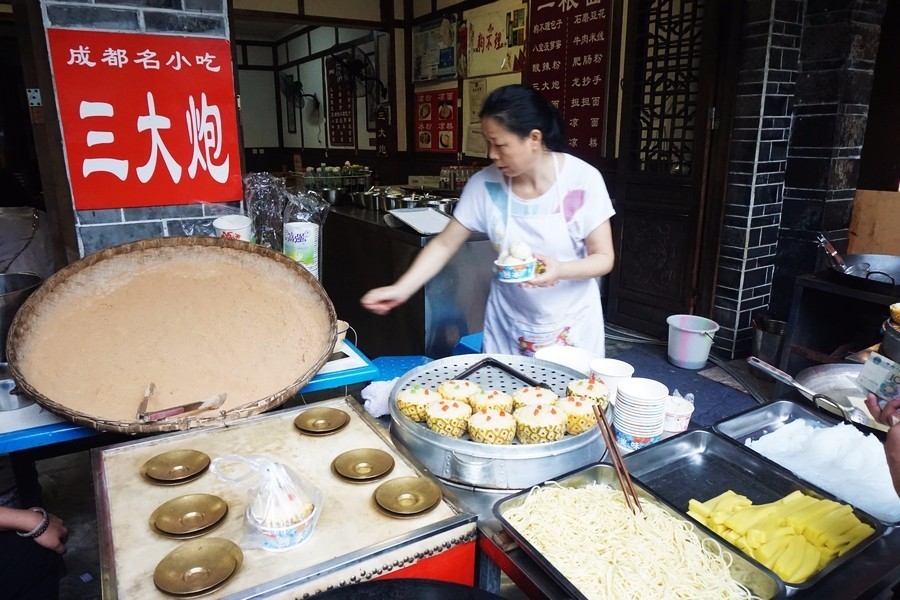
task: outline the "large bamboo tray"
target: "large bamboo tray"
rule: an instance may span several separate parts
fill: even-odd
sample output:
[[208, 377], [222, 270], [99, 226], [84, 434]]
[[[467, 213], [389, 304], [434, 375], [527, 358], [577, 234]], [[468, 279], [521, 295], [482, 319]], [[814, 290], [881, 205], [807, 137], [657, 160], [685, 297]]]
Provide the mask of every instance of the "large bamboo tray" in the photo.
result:
[[[7, 345], [9, 368], [18, 388], [42, 406], [76, 423], [100, 430], [135, 434], [174, 431], [225, 424], [278, 406], [298, 392], [326, 362], [337, 338], [335, 309], [321, 286], [309, 272], [282, 254], [251, 243], [208, 237], [151, 238], [110, 248], [88, 256], [53, 275], [26, 301], [12, 322]], [[95, 300], [117, 285], [124, 287], [150, 269], [164, 284], [169, 272], [192, 294], [202, 297], [205, 290], [192, 288], [195, 279], [200, 286], [222, 264], [224, 269], [236, 269], [248, 282], [246, 298], [214, 303], [222, 314], [209, 313], [218, 309], [199, 303], [173, 307], [172, 322], [181, 322], [179, 331], [163, 332], [152, 341], [136, 340], [130, 345], [110, 334], [106, 339], [120, 352], [109, 359], [134, 371], [133, 365], [154, 365], [157, 378], [164, 380], [196, 363], [197, 380], [233, 382], [236, 376], [261, 379], [251, 387], [262, 392], [251, 398], [231, 393], [220, 409], [145, 423], [136, 417], [143, 391], [154, 376], [141, 374], [134, 381], [126, 380], [128, 393], [97, 394], [95, 399], [85, 400], [59, 383], [83, 387], [85, 380], [72, 374], [85, 352], [76, 351], [52, 362], [34, 348], [47, 348], [57, 335], [72, 327], [71, 321], [54, 323], [55, 315], [85, 296], [87, 318], [103, 319], [110, 308]], [[274, 310], [293, 319], [296, 311], [302, 311], [302, 333], [287, 340], [285, 331], [250, 331], [273, 344], [260, 343], [247, 352], [247, 361], [235, 360], [245, 347], [218, 338], [203, 340], [203, 331], [197, 331], [196, 343], [173, 351], [173, 337], [184, 346], [185, 325], [202, 313], [205, 319], [240, 319], [242, 329], [261, 326], [265, 312]], [[162, 393], [150, 399], [149, 410], [156, 410], [209, 397], [167, 398]], [[277, 377], [263, 378], [258, 365], [280, 365], [286, 360], [292, 367], [277, 371]], [[49, 386], [44, 376], [47, 369], [61, 376]], [[144, 305], [160, 312], [151, 292]], [[159, 348], [152, 361], [148, 361], [146, 347]], [[143, 359], [129, 362], [129, 348]], [[165, 363], [173, 353], [183, 358], [172, 364]]]

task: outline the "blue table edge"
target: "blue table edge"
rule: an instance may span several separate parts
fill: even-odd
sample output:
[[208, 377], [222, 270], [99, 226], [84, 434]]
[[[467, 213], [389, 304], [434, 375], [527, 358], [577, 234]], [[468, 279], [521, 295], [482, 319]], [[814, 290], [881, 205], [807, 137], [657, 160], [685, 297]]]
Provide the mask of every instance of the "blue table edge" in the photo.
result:
[[[14, 452], [88, 437], [101, 433], [97, 430], [66, 421], [64, 422], [47, 424], [29, 428], [0, 433], [0, 454]], [[309, 393], [373, 380], [379, 373], [378, 368], [350, 342], [345, 340], [345, 344], [363, 359], [365, 366], [314, 376], [298, 393]]]

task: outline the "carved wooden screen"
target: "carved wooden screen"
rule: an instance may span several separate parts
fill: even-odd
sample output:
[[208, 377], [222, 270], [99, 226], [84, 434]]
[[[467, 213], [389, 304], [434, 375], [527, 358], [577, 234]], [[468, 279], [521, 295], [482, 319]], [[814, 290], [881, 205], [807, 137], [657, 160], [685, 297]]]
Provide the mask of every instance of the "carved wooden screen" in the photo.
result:
[[635, 67], [635, 74], [643, 70], [643, 77], [635, 78], [632, 98], [634, 111], [629, 133], [633, 138], [630, 160], [632, 169], [654, 173], [689, 174], [694, 160], [694, 130], [696, 123], [704, 0], [659, 0], [640, 4], [639, 19], [642, 25], [637, 35], [637, 54], [643, 58], [643, 68]]
[[664, 335], [667, 315], [691, 311], [696, 282], [705, 167], [706, 113], [715, 70], [716, 54], [703, 44], [710, 36], [708, 6], [718, 0], [634, 0], [630, 7], [623, 101], [623, 124], [615, 196], [617, 216], [613, 220], [617, 259], [610, 281], [608, 316], [610, 321], [654, 335]]

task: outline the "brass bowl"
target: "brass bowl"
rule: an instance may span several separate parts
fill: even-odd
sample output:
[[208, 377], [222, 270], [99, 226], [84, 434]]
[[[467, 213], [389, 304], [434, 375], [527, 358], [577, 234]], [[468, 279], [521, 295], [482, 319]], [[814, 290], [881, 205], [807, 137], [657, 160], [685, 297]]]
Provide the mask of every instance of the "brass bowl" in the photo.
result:
[[385, 482], [376, 488], [373, 496], [377, 505], [389, 513], [404, 516], [417, 515], [425, 512], [435, 507], [441, 499], [441, 491], [437, 484], [428, 479], [421, 477], [402, 477]]
[[346, 426], [350, 420], [350, 416], [345, 412], [336, 408], [326, 407], [316, 407], [304, 411], [297, 416], [294, 421], [294, 425], [302, 432], [309, 435], [326, 435], [334, 433]]
[[151, 528], [155, 528], [166, 534], [184, 535], [199, 532], [213, 526], [224, 518], [228, 511], [228, 505], [222, 498], [209, 494], [189, 494], [172, 499], [159, 506], [151, 515], [149, 520]]
[[368, 482], [383, 477], [393, 470], [395, 462], [392, 456], [383, 450], [371, 448], [363, 448], [345, 452], [336, 457], [332, 463], [332, 468], [336, 474], [345, 479], [358, 482]]
[[164, 557], [157, 566], [153, 575], [154, 584], [163, 592], [181, 596], [209, 591], [226, 581], [242, 567], [243, 554], [237, 545], [225, 538], [202, 538], [185, 542]]
[[153, 457], [144, 463], [141, 468], [141, 475], [147, 480], [165, 485], [170, 485], [187, 482], [203, 473], [210, 466], [210, 457], [204, 453], [196, 450], [172, 450]]

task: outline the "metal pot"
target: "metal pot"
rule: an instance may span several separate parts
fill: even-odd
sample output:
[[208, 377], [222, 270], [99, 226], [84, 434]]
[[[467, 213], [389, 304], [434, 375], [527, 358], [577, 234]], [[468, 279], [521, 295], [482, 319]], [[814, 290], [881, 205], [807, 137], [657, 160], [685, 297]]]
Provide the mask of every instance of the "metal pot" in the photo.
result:
[[[480, 488], [516, 490], [540, 483], [599, 460], [605, 448], [598, 428], [557, 441], [541, 444], [492, 445], [444, 436], [429, 429], [422, 423], [413, 422], [397, 408], [396, 397], [399, 392], [415, 384], [435, 389], [441, 382], [453, 379], [486, 358], [492, 358], [527, 377], [547, 385], [560, 396], [565, 396], [565, 389], [569, 382], [584, 377], [579, 372], [561, 365], [552, 365], [526, 356], [470, 354], [440, 359], [412, 370], [399, 379], [392, 390], [389, 405], [392, 420], [391, 435], [398, 447], [411, 455], [429, 471], [443, 480]], [[529, 383], [491, 366], [465, 376], [467, 380], [480, 384], [484, 389], [498, 389], [511, 394]]]
[[457, 198], [441, 198], [443, 199], [429, 200], [427, 203], [428, 206], [448, 216], [452, 215], [458, 200]]
[[880, 348], [880, 353], [890, 359], [896, 362], [900, 362], [900, 326], [894, 324], [892, 320], [888, 318], [883, 325], [884, 333], [883, 339]]
[[341, 203], [343, 199], [343, 194], [342, 190], [335, 188], [323, 188], [321, 191], [322, 198], [332, 205], [337, 205]]
[[846, 285], [878, 292], [896, 294], [900, 287], [900, 256], [876, 254], [856, 254], [840, 255], [825, 237], [820, 235], [818, 239], [819, 245], [825, 253], [830, 275]]
[[396, 195], [392, 195], [382, 194], [378, 200], [378, 210], [385, 212], [396, 209], [402, 208], [402, 196]]
[[361, 197], [362, 207], [368, 210], [375, 211], [379, 210], [379, 203], [381, 194], [376, 190], [371, 190], [361, 193]]

